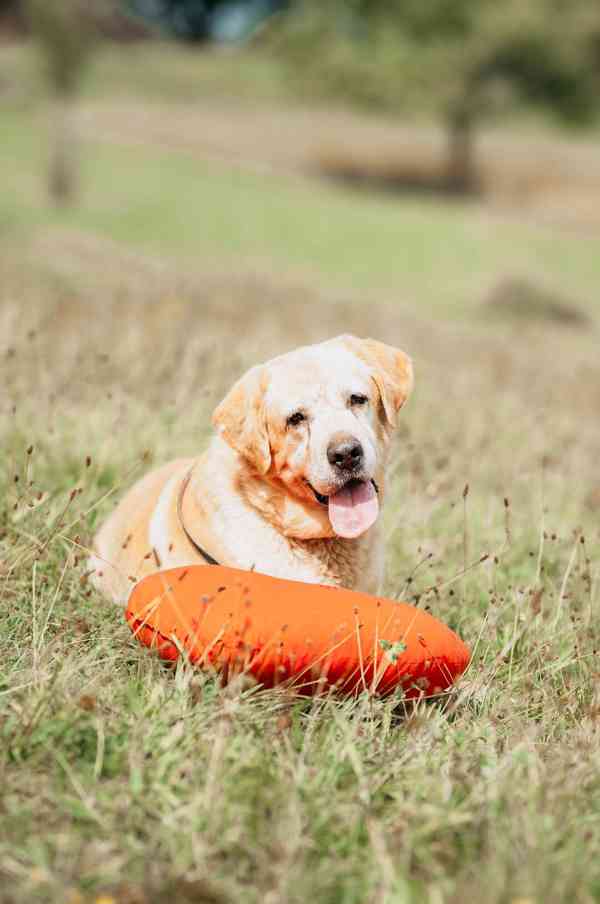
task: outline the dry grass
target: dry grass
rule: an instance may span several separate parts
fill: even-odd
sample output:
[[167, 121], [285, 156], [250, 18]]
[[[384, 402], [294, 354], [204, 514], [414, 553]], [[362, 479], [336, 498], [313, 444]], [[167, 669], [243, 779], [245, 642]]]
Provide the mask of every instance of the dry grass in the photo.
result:
[[[1, 255], [1, 337], [5, 392], [0, 429], [6, 454], [2, 524], [2, 676], [0, 680], [1, 775], [0, 869], [3, 901], [20, 902], [181, 902], [397, 902], [484, 900], [594, 901], [600, 884], [600, 784], [597, 777], [599, 552], [600, 367], [595, 337], [547, 325], [534, 328], [434, 322], [384, 302], [374, 308], [331, 300], [313, 288], [256, 275], [196, 274], [85, 236], [55, 233], [26, 255]], [[450, 703], [421, 706], [407, 718], [378, 701], [300, 703], [273, 693], [224, 691], [184, 667], [172, 675], [132, 642], [120, 616], [86, 587], [84, 554], [96, 522], [111, 506], [111, 495], [149, 462], [200, 449], [207, 434], [210, 409], [230, 380], [247, 365], [274, 352], [344, 330], [377, 335], [409, 348], [417, 362], [418, 388], [400, 430], [387, 523], [389, 535], [388, 590], [426, 605], [460, 631], [474, 649], [473, 667]]]
[[[535, 220], [589, 232], [596, 229], [600, 223], [600, 167], [595, 142], [524, 134], [516, 137], [505, 132], [490, 133], [483, 129], [477, 144], [475, 193], [489, 205], [514, 214], [518, 211]], [[349, 145], [329, 138], [313, 154], [313, 169], [326, 177], [360, 189], [397, 193], [448, 194], [453, 190], [448, 184], [446, 168], [446, 150], [441, 133], [425, 129], [397, 128], [394, 136], [375, 143], [359, 133]]]

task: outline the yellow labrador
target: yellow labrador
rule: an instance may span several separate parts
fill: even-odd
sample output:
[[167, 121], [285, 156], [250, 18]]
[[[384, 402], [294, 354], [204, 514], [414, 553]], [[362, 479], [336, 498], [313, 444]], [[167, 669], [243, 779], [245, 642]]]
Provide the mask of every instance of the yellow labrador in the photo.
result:
[[234, 386], [215, 411], [212, 419], [217, 432], [205, 453], [196, 459], [178, 459], [147, 475], [132, 488], [98, 532], [91, 562], [96, 585], [116, 602], [125, 602], [134, 582], [156, 569], [216, 562], [295, 580], [324, 583], [376, 593], [383, 575], [383, 550], [379, 514], [385, 491], [385, 473], [390, 439], [399, 411], [413, 387], [412, 363], [405, 353], [377, 341], [345, 335], [316, 345], [303, 347], [251, 369]]

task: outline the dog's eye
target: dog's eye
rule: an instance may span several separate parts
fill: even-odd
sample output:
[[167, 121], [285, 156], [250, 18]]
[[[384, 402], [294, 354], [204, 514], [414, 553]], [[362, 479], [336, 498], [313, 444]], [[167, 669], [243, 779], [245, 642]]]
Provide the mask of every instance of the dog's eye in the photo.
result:
[[298, 411], [288, 417], [286, 423], [288, 427], [293, 427], [298, 425], [306, 419], [305, 413]]
[[350, 404], [353, 406], [359, 406], [367, 404], [369, 400], [367, 396], [359, 394], [352, 394], [350, 397]]

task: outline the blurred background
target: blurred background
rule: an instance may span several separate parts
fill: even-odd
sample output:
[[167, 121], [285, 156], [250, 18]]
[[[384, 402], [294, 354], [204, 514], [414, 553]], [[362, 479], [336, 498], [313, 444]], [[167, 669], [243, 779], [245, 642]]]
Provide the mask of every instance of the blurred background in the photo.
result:
[[600, 262], [600, 5], [587, 0], [189, 0], [0, 0], [0, 317], [7, 397], [8, 432], [15, 456], [35, 423], [36, 447], [44, 450], [56, 484], [67, 483], [88, 447], [107, 486], [145, 448], [158, 459], [199, 450], [209, 432], [209, 412], [234, 378], [251, 364], [289, 348], [343, 331], [371, 335], [408, 349], [416, 361], [417, 391], [403, 423], [403, 460], [395, 486], [416, 555], [420, 542], [451, 544], [452, 522], [444, 521], [467, 482], [482, 522], [503, 534], [503, 496], [521, 496], [524, 533], [536, 527], [551, 480], [556, 517], [575, 527], [600, 510], [600, 484], [592, 464], [600, 451], [600, 367], [598, 349]]

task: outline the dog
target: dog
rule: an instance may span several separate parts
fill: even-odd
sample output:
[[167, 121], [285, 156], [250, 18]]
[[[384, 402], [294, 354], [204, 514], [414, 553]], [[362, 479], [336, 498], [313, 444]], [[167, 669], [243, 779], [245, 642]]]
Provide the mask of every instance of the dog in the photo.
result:
[[374, 340], [345, 335], [313, 345], [305, 346], [250, 369], [229, 392], [212, 414], [216, 435], [200, 458], [175, 460], [148, 474], [132, 487], [96, 534], [90, 566], [94, 582], [104, 595], [123, 605], [136, 581], [155, 570], [195, 564], [221, 564], [303, 582], [329, 584], [376, 594], [383, 578], [383, 547], [380, 511], [386, 492], [385, 474], [392, 434], [400, 411], [413, 387], [412, 360], [402, 351]]

